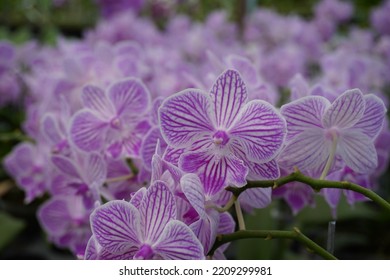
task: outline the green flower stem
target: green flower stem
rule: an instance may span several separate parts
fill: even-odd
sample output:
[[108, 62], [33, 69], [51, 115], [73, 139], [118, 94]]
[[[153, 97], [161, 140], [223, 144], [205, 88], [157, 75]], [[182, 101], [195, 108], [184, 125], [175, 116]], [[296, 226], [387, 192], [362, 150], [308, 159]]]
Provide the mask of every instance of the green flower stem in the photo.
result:
[[271, 187], [276, 188], [284, 185], [291, 182], [299, 182], [304, 183], [310, 186], [314, 190], [318, 192], [322, 189], [327, 188], [349, 190], [351, 190], [361, 194], [370, 199], [379, 205], [386, 210], [390, 212], [390, 203], [388, 202], [371, 190], [355, 184], [345, 181], [330, 181], [312, 178], [302, 174], [300, 171], [296, 170], [296, 171], [284, 177], [282, 177], [276, 180], [252, 181], [245, 186], [240, 188], [227, 186], [226, 190], [232, 192], [234, 196], [238, 197], [241, 193], [248, 189], [253, 188], [266, 188]]
[[213, 255], [216, 249], [222, 245], [236, 240], [254, 238], [263, 238], [267, 240], [276, 238], [297, 240], [303, 244], [312, 252], [317, 254], [325, 259], [332, 260], [337, 260], [337, 258], [333, 255], [320, 246], [301, 232], [298, 228], [294, 228], [294, 229], [290, 231], [272, 230], [240, 230], [230, 234], [218, 235], [216, 241], [213, 246], [208, 255]]

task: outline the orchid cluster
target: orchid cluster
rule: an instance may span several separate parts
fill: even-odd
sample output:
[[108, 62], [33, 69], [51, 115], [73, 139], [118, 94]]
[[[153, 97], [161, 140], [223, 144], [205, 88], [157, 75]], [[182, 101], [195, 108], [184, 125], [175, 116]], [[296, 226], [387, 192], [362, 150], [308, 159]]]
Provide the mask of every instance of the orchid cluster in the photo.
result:
[[[214, 12], [202, 23], [195, 23], [182, 14], [169, 20], [164, 30], [160, 30], [150, 21], [137, 15], [144, 1], [131, 1], [130, 10], [120, 13], [106, 6], [106, 18], [79, 40], [59, 39], [55, 47], [28, 44], [18, 47], [3, 42], [0, 47], [0, 73], [0, 105], [17, 97], [20, 86], [5, 68], [23, 69], [22, 79], [27, 91], [24, 103], [26, 115], [22, 130], [34, 141], [19, 143], [4, 160], [4, 167], [26, 193], [26, 204], [47, 193], [50, 197], [39, 209], [38, 218], [50, 241], [84, 259], [223, 259], [227, 245], [221, 246], [209, 255], [218, 234], [234, 233], [236, 222], [226, 208], [235, 197], [224, 188], [229, 186], [242, 187], [249, 181], [274, 180], [297, 169], [314, 178], [353, 182], [370, 189], [377, 188], [378, 179], [388, 165], [390, 132], [386, 119], [387, 98], [384, 87], [390, 83], [390, 40], [381, 11], [387, 9], [390, 2], [373, 12], [373, 23], [378, 32], [351, 27], [346, 37], [338, 37], [338, 25], [348, 21], [353, 13], [352, 5], [336, 0], [324, 0], [316, 6], [313, 19], [308, 20], [295, 16], [283, 16], [269, 10], [260, 9], [247, 16], [241, 40], [237, 28], [223, 11]], [[267, 207], [274, 198], [284, 198], [295, 214], [308, 205], [314, 207], [314, 190], [302, 183], [292, 182], [274, 190], [270, 188], [251, 188], [239, 195], [238, 204], [246, 211]], [[321, 193], [329, 204], [335, 216], [342, 190], [326, 189]], [[349, 191], [343, 191], [349, 203], [365, 200], [362, 195]], [[13, 51], [23, 54], [18, 62], [13, 62]]]

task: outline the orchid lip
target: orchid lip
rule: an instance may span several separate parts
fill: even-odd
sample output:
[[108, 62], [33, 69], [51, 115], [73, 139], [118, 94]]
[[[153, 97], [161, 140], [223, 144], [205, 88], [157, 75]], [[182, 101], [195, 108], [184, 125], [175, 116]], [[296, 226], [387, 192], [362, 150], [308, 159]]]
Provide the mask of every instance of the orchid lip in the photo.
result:
[[228, 135], [225, 131], [219, 130], [213, 135], [213, 141], [215, 145], [219, 146], [223, 145], [222, 146], [226, 145], [229, 141], [230, 140]]

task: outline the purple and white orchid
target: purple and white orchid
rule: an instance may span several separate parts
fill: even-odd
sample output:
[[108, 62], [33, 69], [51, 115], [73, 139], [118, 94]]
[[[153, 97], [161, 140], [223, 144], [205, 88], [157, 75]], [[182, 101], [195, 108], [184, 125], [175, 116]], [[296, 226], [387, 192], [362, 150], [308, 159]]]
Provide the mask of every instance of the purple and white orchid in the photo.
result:
[[200, 90], [190, 89], [180, 92], [164, 101], [159, 110], [161, 130], [165, 141], [172, 147], [185, 150], [179, 159], [179, 166], [184, 172], [198, 173], [205, 187], [207, 196], [211, 196], [217, 193], [224, 187], [230, 185], [241, 186], [245, 185], [248, 174], [263, 179], [276, 179], [279, 175], [279, 169], [276, 164], [267, 164], [273, 161], [282, 147], [286, 132], [286, 124], [284, 120], [273, 106], [266, 102], [258, 100], [247, 102], [247, 94], [246, 87], [238, 72], [234, 70], [227, 70], [218, 77], [209, 94]]

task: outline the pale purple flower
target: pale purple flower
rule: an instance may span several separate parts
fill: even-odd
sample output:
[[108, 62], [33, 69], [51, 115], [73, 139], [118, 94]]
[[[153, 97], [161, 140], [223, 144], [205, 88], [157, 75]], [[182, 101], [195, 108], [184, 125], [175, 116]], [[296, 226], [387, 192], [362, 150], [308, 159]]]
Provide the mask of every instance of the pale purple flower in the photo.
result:
[[121, 155], [132, 156], [138, 156], [143, 135], [149, 130], [150, 126], [143, 118], [149, 108], [150, 100], [150, 95], [148, 91], [141, 81], [131, 78], [114, 84], [105, 92], [100, 88], [93, 86], [85, 86], [82, 97], [85, 108], [77, 113], [73, 118], [70, 130], [70, 134], [71, 138], [77, 147], [88, 152], [106, 150], [111, 156], [116, 157]]
[[371, 172], [376, 168], [378, 161], [374, 141], [382, 129], [386, 110], [382, 100], [372, 94], [364, 95], [357, 88], [345, 92], [331, 104], [328, 100], [320, 96], [311, 96], [302, 98], [281, 107], [281, 113], [286, 118], [288, 130], [287, 143], [279, 158], [279, 163], [288, 168], [295, 166], [302, 170], [312, 170], [325, 168], [322, 177], [326, 176], [331, 167], [335, 157], [340, 157], [345, 164], [354, 171], [362, 174]]
[[49, 240], [61, 248], [68, 248], [76, 255], [84, 255], [84, 254], [88, 241], [92, 234], [89, 222], [89, 217], [94, 207], [86, 207], [81, 197], [69, 195], [62, 195], [53, 197], [44, 203], [38, 210], [38, 218], [41, 225], [48, 235]]
[[203, 248], [201, 244], [189, 227], [176, 219], [176, 206], [173, 194], [171, 193], [166, 184], [161, 181], [156, 181], [145, 191], [144, 189], [140, 190], [139, 195], [132, 198], [132, 202], [120, 201], [111, 201], [96, 209], [91, 216], [91, 225], [93, 234], [96, 241], [100, 247], [119, 258], [148, 259], [204, 259]]
[[124, 11], [130, 11], [130, 10], [136, 13], [137, 13], [141, 10], [145, 3], [145, 0], [95, 0], [99, 6], [103, 17], [108, 18], [113, 17], [118, 14], [123, 12]]
[[[288, 204], [292, 211], [294, 215], [298, 214], [302, 209], [308, 206], [314, 207], [315, 205], [314, 194], [315, 196], [314, 190], [309, 186], [305, 184], [298, 182], [292, 182], [272, 190], [272, 198], [282, 198]], [[282, 170], [282, 171], [283, 176], [288, 174]]]
[[85, 154], [85, 153], [75, 154], [74, 158], [69, 158], [59, 155], [53, 155], [50, 160], [65, 177], [63, 179], [63, 188], [67, 188], [69, 190], [63, 190], [63, 192], [81, 196], [84, 202], [88, 207], [92, 205], [97, 201], [100, 201], [100, 195], [101, 189], [106, 179], [107, 173], [107, 163], [102, 157], [102, 156], [96, 153]]
[[15, 179], [19, 187], [26, 193], [25, 202], [29, 203], [36, 198], [41, 196], [48, 190], [52, 175], [53, 168], [47, 158], [47, 152], [42, 145], [34, 145], [28, 142], [24, 142], [18, 144], [4, 160], [4, 167]]
[[382, 5], [381, 5], [373, 10], [371, 14], [371, 23], [374, 28], [380, 33], [384, 35], [390, 35], [390, 19], [388, 15], [389, 15], [390, 11], [390, 1], [388, 0], [387, 1], [383, 1]]
[[[237, 71], [227, 69], [217, 80], [208, 94], [200, 90], [191, 89], [185, 90], [165, 100], [159, 109], [161, 129], [164, 138], [170, 147], [188, 149], [180, 156], [179, 165], [185, 172], [198, 173], [205, 187], [207, 197], [217, 193], [224, 187], [231, 184], [240, 187], [246, 184], [246, 178], [249, 172], [263, 178], [278, 178], [279, 170], [276, 164], [265, 167], [263, 165], [272, 162], [280, 150], [285, 137], [286, 123], [273, 106], [266, 102], [255, 100], [247, 102], [247, 94], [245, 85]], [[261, 175], [257, 167], [263, 171]], [[245, 162], [251, 162], [250, 167]]]

